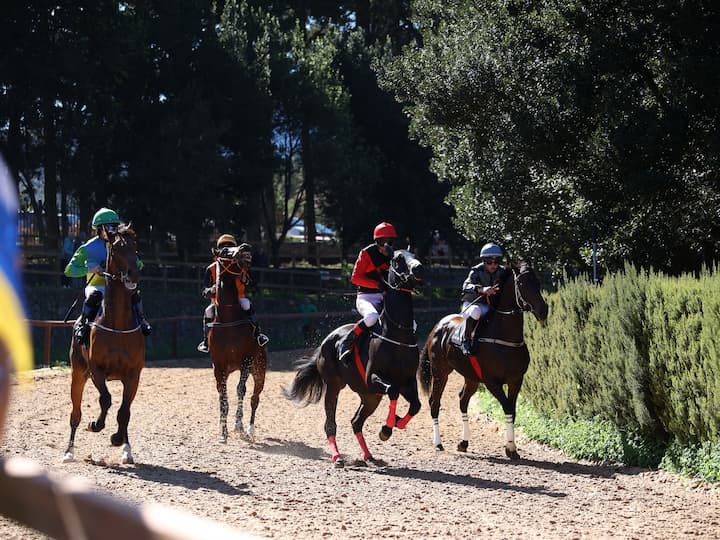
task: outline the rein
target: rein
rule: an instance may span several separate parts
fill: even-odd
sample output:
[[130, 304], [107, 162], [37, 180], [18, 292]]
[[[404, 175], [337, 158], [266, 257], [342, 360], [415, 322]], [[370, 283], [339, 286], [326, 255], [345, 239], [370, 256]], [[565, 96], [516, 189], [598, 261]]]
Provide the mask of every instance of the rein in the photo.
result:
[[417, 348], [418, 346], [417, 342], [413, 344], [404, 343], [393, 340], [375, 332], [376, 331], [372, 331], [371, 334], [373, 336], [379, 338], [384, 341], [386, 341], [399, 346], [403, 346], [409, 348]]
[[102, 330], [117, 334], [128, 334], [133, 333], [141, 329], [140, 325], [139, 325], [133, 329], [127, 330], [121, 330], [110, 328], [96, 322], [91, 322], [90, 325], [92, 327], [98, 328]]

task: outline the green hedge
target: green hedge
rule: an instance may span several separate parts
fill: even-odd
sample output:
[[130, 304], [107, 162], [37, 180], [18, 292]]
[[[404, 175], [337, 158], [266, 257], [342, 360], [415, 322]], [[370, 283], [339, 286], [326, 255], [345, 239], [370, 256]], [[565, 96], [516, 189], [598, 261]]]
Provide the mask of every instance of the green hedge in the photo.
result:
[[653, 272], [639, 271], [627, 264], [623, 272], [607, 276], [601, 286], [580, 279], [569, 282], [547, 298], [550, 309], [549, 325], [543, 328], [528, 319], [526, 334], [532, 358], [522, 395], [540, 415], [559, 420], [600, 420], [610, 422], [625, 434], [631, 433], [664, 445], [679, 444], [681, 448], [717, 443], [720, 438], [720, 337], [720, 273], [706, 269], [700, 276], [667, 277]]

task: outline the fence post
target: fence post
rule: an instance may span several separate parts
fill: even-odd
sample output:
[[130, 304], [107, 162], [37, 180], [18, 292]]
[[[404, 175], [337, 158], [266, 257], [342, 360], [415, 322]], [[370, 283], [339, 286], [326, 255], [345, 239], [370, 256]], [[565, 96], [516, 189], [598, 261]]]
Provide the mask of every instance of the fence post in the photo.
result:
[[45, 326], [44, 335], [45, 339], [44, 346], [44, 366], [49, 369], [50, 366], [50, 362], [51, 336], [52, 328], [49, 324]]

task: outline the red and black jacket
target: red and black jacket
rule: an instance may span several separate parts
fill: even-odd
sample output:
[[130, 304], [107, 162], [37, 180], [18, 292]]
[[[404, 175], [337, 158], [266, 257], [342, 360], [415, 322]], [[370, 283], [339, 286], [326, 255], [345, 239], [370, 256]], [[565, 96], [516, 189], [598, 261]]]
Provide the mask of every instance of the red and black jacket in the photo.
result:
[[359, 292], [375, 293], [379, 292], [383, 292], [391, 258], [381, 253], [377, 244], [372, 244], [362, 249], [359, 254], [351, 275], [351, 282], [358, 287]]

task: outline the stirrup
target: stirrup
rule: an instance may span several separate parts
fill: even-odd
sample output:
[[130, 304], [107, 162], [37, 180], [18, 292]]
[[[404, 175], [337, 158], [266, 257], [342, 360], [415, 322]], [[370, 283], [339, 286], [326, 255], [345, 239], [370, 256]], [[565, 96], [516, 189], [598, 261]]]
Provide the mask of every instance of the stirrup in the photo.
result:
[[208, 345], [206, 340], [204, 340], [197, 346], [197, 350], [200, 352], [204, 353], [208, 353], [209, 351]]
[[140, 320], [141, 331], [144, 336], [149, 336], [152, 332], [152, 328], [150, 324], [144, 319]]
[[269, 338], [266, 334], [261, 333], [257, 335], [256, 339], [259, 346], [264, 347], [269, 342]]

